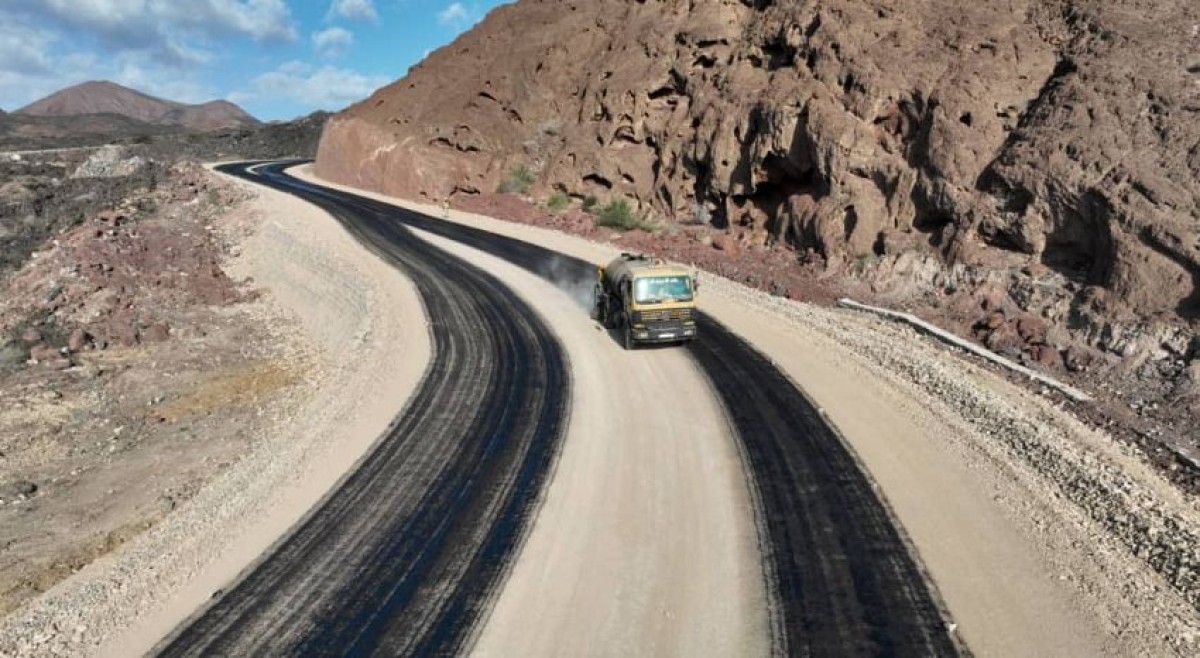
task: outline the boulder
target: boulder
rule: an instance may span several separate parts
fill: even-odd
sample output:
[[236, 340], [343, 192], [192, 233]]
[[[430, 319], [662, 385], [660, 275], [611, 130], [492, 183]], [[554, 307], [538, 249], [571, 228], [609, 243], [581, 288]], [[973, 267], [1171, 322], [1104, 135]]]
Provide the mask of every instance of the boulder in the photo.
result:
[[984, 341], [986, 346], [990, 349], [1006, 356], [1013, 357], [1019, 356], [1022, 352], [1024, 347], [1024, 342], [1012, 323], [1005, 323], [996, 328], [989, 333]]
[[1056, 370], [1063, 368], [1063, 361], [1062, 356], [1059, 350], [1051, 345], [1039, 345], [1034, 348], [1034, 357], [1039, 364], [1049, 369]]
[[1035, 344], [1040, 344], [1045, 342], [1047, 330], [1047, 326], [1046, 322], [1039, 318], [1032, 316], [1026, 316], [1021, 318], [1017, 322], [1017, 329], [1020, 336], [1026, 343]]
[[40, 363], [49, 361], [60, 358], [62, 356], [59, 350], [45, 343], [40, 343], [30, 348], [30, 358]]
[[150, 342], [161, 342], [167, 340], [170, 334], [169, 326], [165, 323], [161, 322], [154, 322], [143, 328], [140, 333], [140, 338], [145, 341]]
[[728, 253], [735, 256], [740, 250], [736, 240], [728, 234], [720, 233], [711, 237], [711, 245], [714, 249]]
[[76, 328], [71, 333], [68, 339], [67, 346], [71, 352], [80, 352], [87, 348], [93, 338], [84, 328]]

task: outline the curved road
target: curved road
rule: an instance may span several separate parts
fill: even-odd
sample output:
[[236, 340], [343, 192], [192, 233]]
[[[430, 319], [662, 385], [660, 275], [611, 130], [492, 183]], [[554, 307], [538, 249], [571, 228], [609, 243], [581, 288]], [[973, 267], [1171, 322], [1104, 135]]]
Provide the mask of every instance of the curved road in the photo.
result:
[[[229, 591], [161, 646], [163, 655], [280, 653], [338, 655], [446, 653], [462, 649], [525, 533], [558, 446], [571, 393], [562, 355], [550, 331], [509, 289], [476, 268], [419, 242], [406, 227], [416, 228], [501, 258], [561, 285], [593, 279], [594, 265], [520, 241], [422, 215], [378, 201], [306, 183], [282, 173], [288, 162], [258, 168], [261, 178], [246, 173], [246, 164], [224, 170], [303, 197], [328, 210], [368, 247], [412, 276], [433, 321], [434, 362], [415, 399], [376, 449], [327, 501]], [[770, 601], [771, 644], [776, 653], [795, 655], [955, 655], [961, 650], [951, 639], [933, 593], [884, 504], [847, 446], [799, 389], [757, 351], [709, 317], [702, 318], [702, 337], [687, 349], [714, 388], [738, 441], [753, 496]]]
[[[442, 252], [426, 248], [402, 226], [371, 213], [363, 213], [325, 197], [308, 197], [340, 219], [358, 238], [413, 279], [429, 315], [434, 356], [414, 399], [355, 471], [264, 560], [159, 648], [163, 655], [387, 655], [448, 653], [458, 649], [500, 577], [506, 557], [520, 540], [561, 438], [571, 389], [559, 343], [528, 306], [494, 278]], [[224, 168], [229, 173], [246, 176], [244, 165]]]

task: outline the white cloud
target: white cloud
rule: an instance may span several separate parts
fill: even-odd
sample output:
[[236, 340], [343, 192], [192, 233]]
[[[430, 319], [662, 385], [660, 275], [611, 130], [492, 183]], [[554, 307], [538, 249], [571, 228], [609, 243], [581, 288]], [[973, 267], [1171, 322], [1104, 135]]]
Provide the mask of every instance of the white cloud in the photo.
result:
[[169, 100], [192, 104], [206, 102], [217, 98], [218, 94], [207, 85], [188, 77], [180, 77], [175, 70], [152, 66], [145, 66], [127, 59], [113, 72], [101, 76], [124, 86], [155, 96]]
[[[90, 80], [107, 79], [164, 98], [186, 102], [208, 101], [219, 95], [213, 88], [202, 82], [203, 70], [196, 66], [180, 66], [173, 60], [147, 56], [147, 51], [127, 50], [113, 53], [79, 49], [80, 41], [43, 25], [34, 17], [0, 9], [0, 108], [12, 110], [66, 87]], [[205, 62], [209, 56], [207, 52], [195, 51], [188, 55], [190, 62]], [[84, 2], [80, 6], [97, 4]]]
[[[206, 35], [241, 33], [259, 40], [277, 40], [296, 41], [297, 33], [288, 7], [284, 0], [193, 0], [189, 3], [176, 0], [146, 0], [151, 14], [173, 26], [195, 29]], [[120, 0], [91, 0], [102, 2], [114, 2]], [[138, 0], [126, 0], [133, 3]]]
[[0, 108], [14, 110], [61, 89], [90, 80], [106, 79], [161, 98], [190, 103], [204, 102], [219, 97], [219, 93], [196, 77], [173, 67], [166, 67], [144, 62], [133, 56], [99, 57], [89, 53], [76, 52], [53, 58], [49, 69], [39, 72], [0, 71]]
[[359, 20], [378, 21], [378, 14], [373, 4], [372, 0], [334, 0], [329, 9], [327, 16], [331, 18], [337, 16], [344, 18], [355, 20]]
[[467, 9], [467, 7], [460, 2], [454, 2], [438, 13], [436, 17], [439, 24], [449, 26], [463, 27], [472, 22], [472, 12]]
[[291, 60], [280, 65], [276, 70], [280, 72], [291, 75], [302, 76], [312, 72], [313, 68], [311, 65], [305, 62], [296, 60]]
[[53, 33], [21, 22], [0, 12], [0, 71], [12, 73], [44, 74], [51, 71], [51, 63], [49, 54], [54, 38]]
[[366, 97], [391, 80], [385, 76], [367, 75], [351, 70], [326, 65], [319, 68], [297, 61], [291, 61], [283, 64], [275, 70], [258, 76], [252, 81], [250, 89], [240, 91], [230, 97], [237, 102], [266, 99], [278, 99], [296, 101], [311, 109], [336, 110]]
[[312, 36], [312, 41], [314, 48], [321, 57], [336, 57], [345, 53], [354, 42], [353, 34], [347, 30], [339, 27], [333, 27], [328, 29], [316, 32]]
[[7, 10], [20, 17], [44, 19], [52, 25], [95, 38], [107, 52], [116, 53], [135, 51], [148, 53], [165, 64], [184, 65], [204, 62], [214, 56], [205, 49], [208, 42], [218, 37], [230, 35], [244, 35], [260, 41], [295, 41], [298, 33], [285, 0], [193, 0], [186, 2], [175, 0], [6, 0]]

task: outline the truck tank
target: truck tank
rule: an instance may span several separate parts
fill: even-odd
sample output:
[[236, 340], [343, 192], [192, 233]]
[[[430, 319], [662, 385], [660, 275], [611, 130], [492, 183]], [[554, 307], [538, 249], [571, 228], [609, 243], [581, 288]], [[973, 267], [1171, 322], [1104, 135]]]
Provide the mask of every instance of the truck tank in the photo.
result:
[[624, 346], [628, 349], [644, 343], [681, 343], [696, 339], [696, 296], [697, 284], [694, 274], [682, 268], [649, 256], [625, 253], [600, 269], [595, 292], [594, 316], [607, 327], [618, 331]]

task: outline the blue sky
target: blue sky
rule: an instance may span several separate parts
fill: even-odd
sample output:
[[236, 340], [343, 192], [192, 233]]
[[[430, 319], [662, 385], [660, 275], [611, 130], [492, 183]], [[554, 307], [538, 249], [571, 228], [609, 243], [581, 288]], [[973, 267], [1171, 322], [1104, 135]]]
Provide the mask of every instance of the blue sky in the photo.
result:
[[373, 90], [400, 77], [431, 50], [448, 43], [479, 20], [502, 0], [0, 0], [0, 108], [11, 111], [64, 87], [84, 81], [106, 79], [170, 100], [199, 102], [220, 98], [234, 101], [262, 120], [289, 119], [318, 109], [337, 110], [370, 94]]

